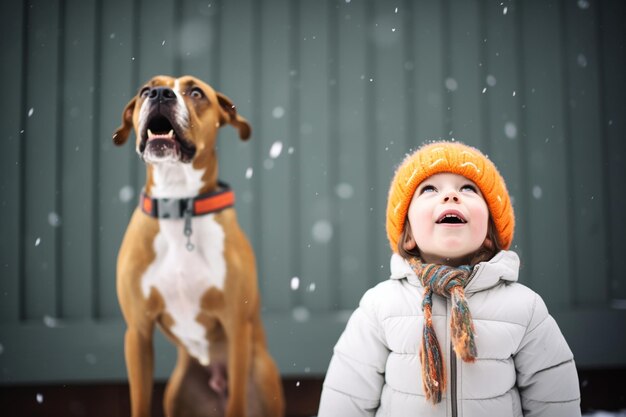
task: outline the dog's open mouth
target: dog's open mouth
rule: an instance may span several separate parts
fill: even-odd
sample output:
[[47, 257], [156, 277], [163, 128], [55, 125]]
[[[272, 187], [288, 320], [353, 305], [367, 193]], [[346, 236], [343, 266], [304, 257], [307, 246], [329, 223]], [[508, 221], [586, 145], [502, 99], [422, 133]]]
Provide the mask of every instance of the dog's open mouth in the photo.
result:
[[155, 115], [145, 124], [145, 129], [142, 133], [142, 138], [140, 146], [140, 152], [143, 158], [147, 162], [189, 162], [192, 160], [196, 150], [194, 145], [190, 143], [181, 135], [176, 127], [170, 122], [168, 118], [162, 115]]

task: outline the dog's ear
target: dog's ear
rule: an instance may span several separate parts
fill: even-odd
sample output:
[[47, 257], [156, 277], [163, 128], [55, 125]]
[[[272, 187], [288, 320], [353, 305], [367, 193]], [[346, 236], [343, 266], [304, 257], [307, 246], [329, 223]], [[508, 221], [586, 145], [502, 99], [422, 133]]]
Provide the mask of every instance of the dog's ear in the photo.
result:
[[122, 122], [121, 126], [117, 129], [113, 135], [113, 141], [115, 145], [120, 146], [127, 142], [132, 126], [132, 119], [135, 106], [136, 102], [136, 97], [134, 97], [126, 106], [122, 114]]
[[229, 98], [221, 93], [216, 92], [221, 111], [220, 112], [220, 125], [227, 123], [232, 125], [238, 130], [240, 138], [243, 140], [247, 140], [251, 134], [251, 127], [247, 120], [238, 114], [235, 106]]

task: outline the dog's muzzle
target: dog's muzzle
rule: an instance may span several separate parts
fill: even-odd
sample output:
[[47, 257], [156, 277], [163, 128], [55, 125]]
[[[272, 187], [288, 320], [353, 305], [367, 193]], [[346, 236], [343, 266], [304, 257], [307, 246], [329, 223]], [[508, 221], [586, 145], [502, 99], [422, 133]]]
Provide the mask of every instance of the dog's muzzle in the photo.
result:
[[149, 163], [166, 162], [191, 162], [197, 149], [184, 135], [184, 129], [181, 122], [183, 112], [179, 110], [180, 105], [175, 92], [167, 87], [155, 87], [149, 91], [146, 103], [147, 109], [145, 117], [141, 124], [141, 139], [138, 151], [144, 160]]

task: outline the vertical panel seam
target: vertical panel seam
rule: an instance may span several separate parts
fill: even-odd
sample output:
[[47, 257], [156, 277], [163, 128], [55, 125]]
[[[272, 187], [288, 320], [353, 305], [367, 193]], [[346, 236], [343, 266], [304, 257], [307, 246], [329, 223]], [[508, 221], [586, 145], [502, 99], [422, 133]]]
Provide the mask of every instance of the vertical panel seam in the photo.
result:
[[[253, 72], [251, 117], [253, 121], [253, 125], [261, 126], [262, 122], [261, 108], [260, 104], [262, 100], [263, 60], [263, 16], [262, 0], [256, 1], [252, 0], [251, 5], [252, 9], [251, 14], [252, 33], [251, 51], [253, 68], [257, 68]], [[261, 272], [264, 271], [264, 262], [262, 241], [261, 237], [263, 230], [261, 221], [252, 221], [252, 244], [256, 254], [257, 271]], [[263, 219], [262, 213], [263, 207], [261, 199], [262, 193], [262, 183], [259, 174], [251, 176], [252, 210], [253, 219], [256, 212], [256, 219]], [[260, 138], [251, 141], [251, 146], [253, 147], [251, 164], [253, 168], [253, 172], [259, 173], [261, 168], [260, 157], [262, 149]], [[265, 293], [267, 287], [266, 280], [260, 278], [258, 281], [261, 293]], [[263, 130], [259, 127], [256, 132]], [[256, 20], [254, 16], [260, 16]]]
[[[136, 89], [139, 83], [139, 68], [136, 57], [139, 50], [138, 43], [139, 43], [141, 19], [141, 0], [133, 0], [132, 7], [132, 17], [131, 46], [132, 63], [131, 70], [131, 89], [132, 93], [130, 98], [134, 97]], [[136, 188], [138, 195], [142, 186], [137, 182], [138, 170], [139, 168], [137, 158], [130, 157], [129, 160], [130, 165], [129, 170], [129, 184], [138, 185]], [[127, 207], [127, 218], [130, 218], [135, 209], [135, 205], [129, 204]]]
[[[485, 17], [487, 13], [485, 9], [485, 2], [479, 2], [478, 20], [479, 34], [479, 59], [481, 64], [479, 73], [480, 75], [478, 86], [485, 86], [485, 81], [488, 74], [488, 63], [489, 59], [487, 51], [489, 49], [487, 45], [489, 43], [487, 25]], [[492, 140], [490, 127], [491, 119], [491, 95], [488, 90], [483, 94], [481, 93], [484, 97], [479, 108], [481, 112], [481, 122], [479, 129], [483, 151], [486, 155], [490, 155], [492, 150], [491, 142]]]
[[445, 81], [452, 76], [451, 51], [451, 36], [450, 32], [451, 28], [450, 18], [450, 9], [448, 1], [445, 0], [441, 2], [441, 17], [442, 21], [441, 28], [442, 43], [444, 51], [442, 57], [442, 67], [444, 76], [446, 77], [442, 86], [440, 86], [443, 92], [443, 127], [444, 133], [443, 138], [448, 138], [453, 130], [452, 111], [452, 92], [448, 90]]
[[[607, 110], [605, 82], [605, 59], [603, 14], [601, 9], [602, 1], [595, 4], [596, 37], [598, 56], [597, 64], [598, 66], [598, 91], [602, 92], [602, 97], [598, 102], [600, 118], [599, 128], [600, 132], [602, 164], [601, 173], [602, 178], [601, 185], [601, 191], [603, 196], [602, 207], [604, 228], [606, 233], [605, 238], [605, 248], [608, 249], [613, 241], [613, 229], [610, 222], [612, 195], [610, 191], [610, 172], [609, 143], [608, 134], [606, 126], [605, 115]], [[613, 258], [611, 250], [605, 250], [605, 259], [601, 260], [606, 264], [606, 274], [605, 289], [607, 298], [610, 306], [610, 301], [613, 297], [611, 289], [610, 281], [614, 274], [613, 267]]]
[[518, 80], [518, 98], [520, 105], [520, 138], [518, 147], [520, 151], [522, 168], [520, 201], [517, 207], [522, 207], [521, 214], [522, 222], [525, 228], [520, 244], [524, 253], [525, 263], [530, 269], [529, 273], [525, 274], [527, 284], [530, 285], [532, 281], [532, 256], [529, 250], [524, 250], [528, 248], [527, 243], [531, 241], [529, 223], [529, 189], [528, 178], [529, 168], [528, 147], [526, 146], [527, 134], [527, 120], [525, 108], [526, 89], [525, 70], [524, 61], [525, 63], [525, 46], [523, 28], [523, 14], [522, 1], [515, 1], [516, 7], [515, 32], [518, 55], [517, 56]]
[[[370, 168], [368, 171], [369, 177], [365, 184], [368, 200], [370, 222], [375, 223], [372, 218], [373, 214], [372, 210], [376, 205], [376, 193], [371, 190], [370, 184], [375, 184], [378, 167], [375, 149], [376, 139], [375, 135], [376, 127], [376, 118], [375, 91], [373, 86], [365, 81], [365, 114], [367, 114], [366, 127], [366, 145], [367, 152], [366, 157]], [[375, 235], [373, 227], [368, 227], [367, 232], [368, 237], [367, 260], [368, 266], [365, 271], [378, 271], [378, 267], [375, 265], [377, 257], [376, 254], [376, 245], [373, 238]], [[376, 60], [374, 54], [373, 40], [369, 36], [366, 40], [365, 53], [365, 66], [367, 72], [374, 73]], [[373, 9], [372, 0], [366, 0], [365, 5], [365, 20], [366, 34], [372, 29], [372, 19]], [[369, 277], [370, 286], [374, 286], [378, 280], [375, 273]]]
[[[328, 172], [328, 184], [330, 210], [333, 228], [335, 229], [334, 237], [329, 243], [331, 276], [338, 272], [340, 267], [341, 251], [339, 240], [341, 225], [339, 221], [339, 204], [334, 192], [333, 183], [338, 185], [339, 159], [339, 152], [331, 151], [333, 145], [340, 142], [338, 112], [339, 92], [335, 85], [338, 81], [339, 43], [338, 35], [339, 19], [338, 6], [333, 7], [333, 0], [327, 0], [328, 33], [327, 42], [329, 54], [328, 77], [336, 82], [334, 86], [330, 81], [327, 85], [329, 97], [328, 115], [329, 121], [329, 136], [328, 159], [330, 160]], [[338, 288], [328, 288], [331, 296], [330, 310], [339, 307], [341, 296]], [[329, 287], [340, 282], [329, 279]]]
[[[288, 59], [290, 70], [294, 73], [288, 84], [288, 101], [292, 116], [289, 120], [288, 131], [292, 141], [298, 144], [299, 152], [294, 152], [289, 169], [292, 174], [290, 191], [293, 197], [293, 206], [291, 220], [291, 225], [293, 242], [298, 242], [291, 247], [295, 248], [292, 254], [289, 267], [293, 271], [302, 267], [302, 235], [301, 231], [302, 221], [300, 198], [300, 193], [305, 187], [300, 184], [302, 180], [299, 169], [301, 165], [300, 155], [302, 150], [302, 143], [298, 128], [301, 122], [300, 91], [298, 83], [301, 78], [301, 70], [299, 48], [301, 33], [300, 15], [301, 11], [300, 2], [290, 0], [288, 10], [290, 26], [292, 33], [289, 37], [288, 52]], [[291, 291], [291, 300], [290, 307], [299, 306], [302, 302], [302, 297], [299, 291]], [[301, 270], [297, 273], [301, 277]]]
[[18, 154], [19, 158], [18, 185], [19, 199], [17, 247], [18, 245], [18, 320], [22, 321], [26, 319], [26, 300], [25, 251], [26, 239], [24, 238], [26, 231], [26, 225], [24, 213], [26, 212], [26, 191], [24, 186], [26, 171], [26, 157], [25, 146], [27, 134], [26, 129], [26, 115], [28, 84], [28, 63], [29, 41], [28, 31], [29, 23], [28, 0], [22, 0], [22, 33], [21, 33], [23, 45], [21, 57], [22, 65], [22, 74], [20, 90], [21, 97], [20, 110], [20, 136], [18, 136]]
[[182, 23], [183, 5], [178, 5], [175, 0], [174, 4], [172, 16], [173, 22], [173, 35], [172, 45], [175, 45], [175, 49], [173, 52], [173, 63], [174, 77], [180, 77], [182, 69], [182, 46], [181, 41]]
[[98, 293], [97, 289], [101, 280], [100, 271], [100, 261], [99, 257], [100, 249], [100, 209], [99, 205], [100, 193], [100, 157], [99, 134], [101, 126], [101, 98], [102, 94], [101, 87], [101, 78], [99, 72], [102, 61], [101, 55], [103, 48], [103, 0], [96, 0], [94, 17], [95, 23], [95, 27], [94, 42], [96, 46], [93, 57], [94, 61], [94, 71], [93, 75], [94, 85], [93, 101], [92, 148], [91, 158], [93, 169], [92, 182], [91, 186], [92, 190], [92, 211], [91, 215], [92, 231], [92, 238], [91, 255], [92, 261], [91, 272], [90, 317], [93, 321], [98, 318]]
[[[566, 194], [568, 195], [568, 203], [576, 203], [575, 195], [576, 193], [573, 181], [574, 174], [573, 165], [573, 160], [574, 154], [573, 149], [574, 143], [572, 142], [571, 111], [569, 103], [569, 89], [571, 85], [571, 80], [569, 68], [567, 64], [569, 54], [567, 38], [569, 32], [567, 10], [563, 0], [559, 0], [559, 6], [560, 12], [557, 18], [560, 24], [560, 52], [559, 50], [562, 76], [561, 81], [562, 94], [563, 130], [565, 149]], [[567, 242], [568, 257], [570, 260], [581, 259], [575, 256], [576, 249], [576, 244], [579, 238], [579, 234], [574, 220], [575, 216], [573, 212], [576, 208], [576, 204], [568, 204], [566, 224], [571, 234]], [[570, 271], [568, 280], [570, 285], [569, 291], [570, 301], [575, 307], [578, 303], [576, 293], [576, 285], [579, 280], [577, 275], [578, 267], [571, 268], [571, 261], [570, 263]]]
[[405, 141], [403, 153], [408, 152], [408, 148], [415, 143], [416, 139], [417, 126], [419, 123], [419, 116], [416, 111], [416, 82], [415, 78], [416, 70], [414, 48], [411, 47], [412, 41], [416, 37], [414, 32], [416, 29], [412, 22], [411, 18], [414, 12], [412, 0], [404, 0], [402, 8], [407, 10], [403, 14], [403, 25], [405, 29], [403, 34], [404, 72], [405, 91], [407, 91], [408, 95], [405, 100], [405, 118], [406, 122], [405, 133]]
[[[220, 0], [212, 0], [216, 2], [215, 10], [217, 11], [212, 19], [213, 39], [215, 39], [212, 45], [215, 45], [214, 56], [218, 57], [221, 56], [221, 43], [222, 39], [221, 32], [221, 18], [223, 14], [223, 8], [222, 4]], [[220, 86], [221, 91], [220, 69], [219, 60], [213, 60], [211, 63], [212, 82], [217, 86]]]
[[[65, 89], [65, 49], [66, 33], [65, 29], [66, 19], [66, 0], [59, 0], [59, 8], [57, 18], [58, 31], [57, 42], [57, 49], [56, 102], [56, 112], [55, 116], [56, 120], [55, 157], [56, 163], [54, 175], [54, 181], [56, 188], [54, 196], [54, 210], [61, 219], [63, 218], [62, 205], [62, 196], [64, 192], [63, 175], [63, 153], [64, 133], [65, 129], [63, 116], [65, 109], [64, 99]], [[55, 244], [54, 252], [55, 266], [54, 271], [55, 289], [55, 302], [54, 311], [55, 317], [61, 318], [64, 314], [63, 303], [63, 262], [62, 262], [64, 250], [63, 239], [64, 235], [62, 227], [56, 227], [53, 229]]]

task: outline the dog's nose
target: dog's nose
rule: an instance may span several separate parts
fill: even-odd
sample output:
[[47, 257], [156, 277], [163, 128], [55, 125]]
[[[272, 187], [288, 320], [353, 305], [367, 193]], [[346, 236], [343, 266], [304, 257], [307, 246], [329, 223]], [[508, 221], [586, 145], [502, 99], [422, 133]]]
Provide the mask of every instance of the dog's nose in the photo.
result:
[[154, 101], [161, 103], [177, 99], [173, 89], [166, 87], [157, 87], [150, 90], [149, 100]]

